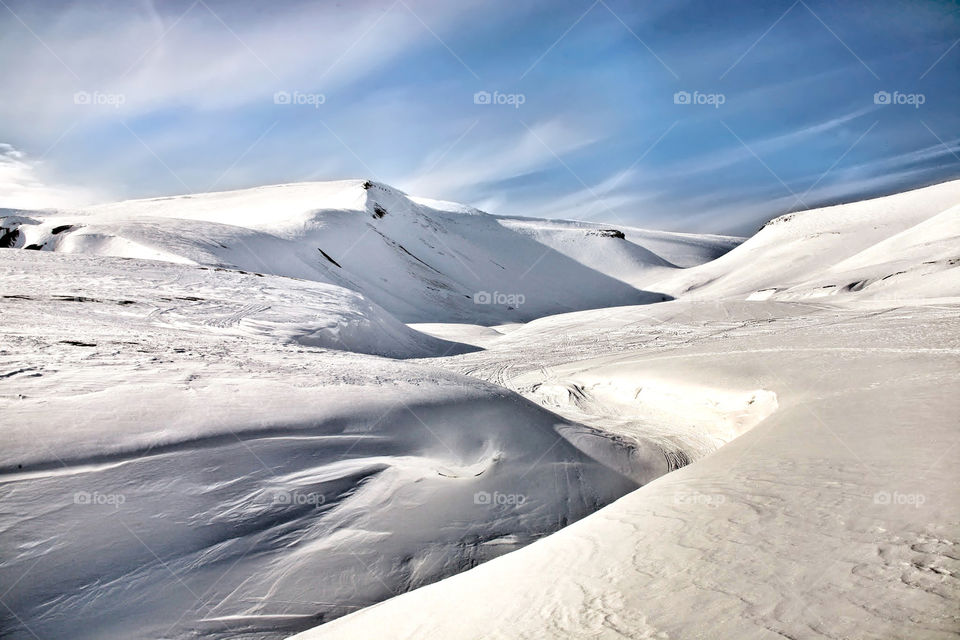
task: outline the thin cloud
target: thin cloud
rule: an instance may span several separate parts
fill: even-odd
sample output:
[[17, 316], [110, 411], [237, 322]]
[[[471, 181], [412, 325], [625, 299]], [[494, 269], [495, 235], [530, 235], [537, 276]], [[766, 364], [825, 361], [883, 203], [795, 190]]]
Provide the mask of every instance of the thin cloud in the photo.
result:
[[58, 186], [46, 184], [39, 174], [37, 163], [31, 161], [25, 154], [6, 143], [0, 143], [0, 208], [17, 209], [70, 208], [92, 203], [100, 199], [92, 190], [68, 186]]
[[401, 186], [412, 193], [449, 198], [456, 195], [467, 196], [482, 187], [494, 185], [505, 180], [525, 176], [550, 166], [562, 165], [562, 158], [601, 139], [597, 134], [580, 128], [561, 117], [532, 125], [527, 129], [518, 121], [512, 133], [499, 132], [494, 139], [486, 139], [481, 132], [468, 134], [479, 138], [450, 153], [438, 166], [427, 172], [425, 166], [398, 181]]

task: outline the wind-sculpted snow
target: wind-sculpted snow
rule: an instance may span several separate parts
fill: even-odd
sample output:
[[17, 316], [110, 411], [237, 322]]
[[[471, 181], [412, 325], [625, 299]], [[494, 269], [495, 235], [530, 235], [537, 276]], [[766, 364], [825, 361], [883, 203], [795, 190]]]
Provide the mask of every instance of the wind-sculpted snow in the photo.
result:
[[959, 503], [956, 499], [960, 353], [959, 181], [867, 202], [783, 216], [728, 254], [737, 239], [651, 232], [613, 225], [494, 217], [463, 205], [412, 197], [377, 182], [300, 184], [121, 203], [71, 212], [4, 211], [0, 219], [0, 505], [0, 637], [136, 638], [362, 638], [944, 638], [957, 636]]
[[[517, 638], [888, 638], [943, 639], [956, 637], [960, 596], [957, 549], [960, 544], [960, 473], [954, 462], [960, 400], [960, 304], [902, 307], [754, 302], [692, 303], [678, 301], [650, 307], [592, 311], [539, 320], [498, 339], [488, 351], [456, 357], [449, 364], [486, 375], [495, 361], [506, 386], [519, 387], [534, 379], [640, 387], [683, 394], [692, 387], [708, 390], [734, 407], [738, 389], [764, 389], [776, 395], [778, 408], [750, 430], [703, 459], [657, 479], [598, 512], [536, 543], [472, 570], [345, 617], [296, 637], [307, 640], [371, 637], [388, 629], [390, 638], [442, 639]], [[629, 437], [657, 435], [647, 422], [659, 418], [640, 392], [635, 416], [614, 415], [607, 405], [582, 407], [604, 429]], [[670, 414], [716, 425], [691, 402], [669, 404]], [[596, 340], [597, 330], [616, 334], [619, 340]], [[749, 408], [766, 400], [759, 394], [743, 404]], [[634, 401], [618, 392], [620, 405]]]
[[[643, 288], [643, 280], [677, 270], [671, 260], [703, 262], [735, 246], [740, 239], [630, 230], [627, 235], [598, 232], [599, 225], [563, 222], [518, 223], [516, 219], [499, 218], [462, 205], [414, 198], [381, 183], [353, 181], [280, 185], [236, 191], [122, 202], [73, 211], [15, 212], [0, 217], [0, 230], [10, 247], [169, 261], [280, 275], [339, 285], [357, 291], [402, 320], [413, 322], [463, 321], [490, 324], [529, 319], [572, 310], [661, 301], [668, 297]], [[660, 255], [643, 246], [648, 238]]]
[[540, 538], [592, 512], [638, 486], [573, 445], [592, 429], [568, 422], [499, 387], [433, 368], [314, 346], [363, 348], [382, 345], [410, 354], [462, 348], [410, 331], [376, 335], [396, 327], [386, 321], [352, 332], [334, 329], [355, 324], [372, 310], [354, 293], [290, 279], [120, 259], [3, 251], [0, 260], [5, 286], [0, 314], [5, 329], [0, 347], [0, 424], [4, 445], [0, 451], [0, 582], [6, 591], [0, 621], [2, 637], [143, 638], [278, 638], [465, 569]]
[[[442, 360], [442, 366], [496, 382], [629, 444], [633, 464], [665, 453], [668, 472], [593, 515], [515, 553], [302, 634], [303, 639], [367, 637], [387, 628], [395, 638], [847, 638], [951, 638], [960, 630], [957, 547], [960, 543], [960, 471], [950, 461], [957, 443], [960, 408], [960, 279], [958, 181], [885, 198], [783, 216], [718, 260], [656, 279], [649, 287], [684, 299], [663, 304], [577, 312], [544, 318], [477, 340], [486, 350]], [[467, 327], [433, 331], [449, 339], [476, 334]]]
[[[178, 328], [186, 332], [209, 332], [221, 335], [247, 336], [264, 340], [402, 358], [447, 355], [476, 349], [470, 346], [442, 340], [414, 331], [362, 296], [342, 287], [246, 272], [205, 267], [188, 267], [129, 259], [54, 256], [23, 252], [3, 252], [0, 257], [4, 286], [3, 299], [8, 311], [19, 304], [22, 315], [76, 312], [78, 321], [85, 317], [89, 319], [122, 320], [132, 332], [137, 325], [146, 333], [158, 327]], [[78, 326], [74, 337], [91, 337]], [[70, 306], [71, 301], [88, 304]]]

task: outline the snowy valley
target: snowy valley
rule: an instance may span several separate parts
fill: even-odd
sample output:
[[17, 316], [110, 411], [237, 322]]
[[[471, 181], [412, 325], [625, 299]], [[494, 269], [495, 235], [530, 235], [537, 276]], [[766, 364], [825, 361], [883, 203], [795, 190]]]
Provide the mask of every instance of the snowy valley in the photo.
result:
[[290, 184], [66, 209], [0, 210], [0, 435], [0, 582], [8, 608], [0, 609], [0, 636], [12, 638], [350, 638], [709, 638], [949, 638], [960, 630], [960, 503], [957, 499], [960, 398], [960, 181], [776, 218], [749, 239], [653, 231], [620, 225], [491, 215], [464, 205], [415, 197], [377, 181]]

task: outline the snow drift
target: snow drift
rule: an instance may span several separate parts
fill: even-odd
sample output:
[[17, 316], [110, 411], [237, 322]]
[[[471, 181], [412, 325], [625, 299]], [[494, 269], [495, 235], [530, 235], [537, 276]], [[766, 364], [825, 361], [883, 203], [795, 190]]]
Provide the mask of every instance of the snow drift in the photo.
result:
[[657, 287], [682, 299], [655, 305], [576, 312], [540, 319], [487, 342], [487, 350], [443, 360], [444, 366], [499, 382], [570, 416], [581, 415], [620, 437], [678, 437], [662, 425], [687, 422], [722, 440], [740, 436], [709, 456], [661, 477], [554, 535], [480, 567], [350, 615], [296, 637], [308, 640], [365, 637], [387, 628], [397, 638], [645, 638], [702, 637], [949, 638], [958, 629], [956, 547], [960, 542], [957, 467], [946, 462], [956, 442], [958, 405], [958, 206], [960, 181], [879, 199], [784, 216], [717, 261], [668, 275]]
[[165, 263], [26, 251], [1, 251], [0, 266], [4, 286], [0, 317], [5, 329], [0, 345], [0, 503], [0, 582], [5, 589], [0, 635], [7, 637], [125, 638], [283, 636], [452, 574], [526, 544], [588, 514], [638, 486], [573, 445], [589, 428], [569, 422], [497, 386], [421, 365], [322, 347], [427, 355], [461, 348], [407, 329], [351, 291], [312, 282]]
[[[681, 300], [646, 307], [581, 312], [537, 321], [506, 336], [487, 351], [456, 357], [464, 368], [495, 360], [510, 386], [531, 378], [553, 377], [586, 390], [577, 400], [597, 401], [596, 390], [612, 392], [617, 405], [605, 408], [605, 432], [656, 437], [658, 420], [679, 418], [693, 425], [730, 427], [723, 438], [753, 427], [712, 454], [649, 483], [603, 509], [542, 540], [466, 572], [349, 615], [297, 636], [297, 640], [329, 640], [371, 637], [388, 630], [392, 638], [452, 640], [487, 638], [744, 638], [951, 638], [958, 627], [957, 546], [960, 542], [960, 503], [955, 499], [960, 473], [949, 457], [956, 444], [960, 400], [957, 302], [891, 308], [876, 303], [835, 305], [765, 301], [707, 303]], [[639, 409], [633, 416], [610, 416], [628, 403]], [[609, 341], [596, 339], [599, 327], [617, 337]], [[568, 362], [538, 373], [542, 365], [565, 358]], [[672, 393], [683, 399], [662, 407], [659, 402]]]
[[449, 355], [475, 349], [469, 346], [434, 338], [411, 329], [361, 295], [339, 286], [218, 268], [194, 267], [141, 260], [58, 255], [38, 257], [34, 252], [4, 252], [0, 255], [4, 284], [3, 300], [8, 309], [17, 304], [38, 310], [44, 306], [69, 310], [71, 301], [86, 303], [71, 308], [97, 310], [91, 316], [114, 322], [113, 314], [118, 312], [126, 324], [147, 333], [158, 327], [175, 327], [187, 333], [204, 332], [401, 358]]

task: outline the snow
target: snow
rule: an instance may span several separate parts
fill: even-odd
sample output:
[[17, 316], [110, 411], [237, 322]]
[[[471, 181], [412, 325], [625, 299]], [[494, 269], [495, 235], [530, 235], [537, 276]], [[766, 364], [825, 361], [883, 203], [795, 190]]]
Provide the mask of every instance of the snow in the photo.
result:
[[[601, 248], [629, 255], [636, 254], [634, 260], [619, 258], [604, 261], [592, 255], [593, 263], [602, 270], [611, 268], [674, 267], [686, 268], [708, 262], [724, 254], [743, 242], [743, 238], [705, 234], [691, 234], [650, 230], [626, 225], [510, 217], [500, 217], [503, 225], [532, 236], [549, 245], [559, 248], [569, 244], [571, 249], [582, 249], [584, 245], [577, 245], [570, 240], [585, 235], [590, 238], [611, 237], [611, 232], [621, 232], [626, 243], [612, 243], [593, 241], [595, 249]], [[592, 256], [583, 255], [586, 260]]]
[[430, 323], [408, 323], [409, 327], [426, 334], [439, 338], [480, 347], [486, 347], [505, 333], [497, 328], [471, 324]]
[[[720, 259], [670, 277], [691, 289], [682, 301], [572, 313], [536, 320], [488, 344], [487, 350], [443, 360], [437, 364], [505, 385], [561, 413], [633, 443], [633, 456], [642, 455], [641, 439], [675, 447], [695, 459], [559, 532], [502, 558], [295, 636], [304, 639], [369, 637], [389, 628], [392, 638], [679, 638], [703, 637], [948, 638], [959, 628], [956, 545], [960, 543], [960, 503], [955, 499], [960, 473], [953, 463], [960, 409], [960, 296], [955, 289], [958, 182], [891, 197], [798, 214], [773, 224]], [[906, 270], [910, 278], [879, 280], [836, 296], [778, 302], [780, 291], [802, 292], [825, 273], [844, 279], [862, 269], [875, 275], [893, 266]], [[717, 439], [729, 442], [711, 453]]]
[[[11, 249], [0, 251], [0, 434], [0, 600], [0, 635], [5, 637], [137, 638], [464, 638], [707, 637], [946, 638], [957, 634], [960, 471], [954, 461], [960, 405], [959, 181], [879, 199], [783, 216], [748, 240], [656, 232], [615, 225], [493, 216], [464, 205], [412, 197], [380, 183], [346, 181], [275, 186], [64, 210], [3, 212], [0, 235]], [[526, 296], [523, 304], [476, 304], [478, 292]]]
[[953, 181], [887, 197], [785, 215], [771, 221], [753, 237], [717, 260], [688, 270], [672, 273], [647, 285], [673, 296], [702, 299], [734, 297], [754, 299], [803, 299], [855, 295], [859, 300], [868, 297], [897, 300], [960, 296], [960, 282], [950, 261], [957, 259], [957, 239], [960, 234], [960, 181]]
[[[403, 192], [376, 182], [357, 180], [279, 185], [243, 190], [121, 202], [73, 211], [15, 212], [0, 218], [0, 228], [19, 232], [14, 247], [33, 246], [52, 251], [128, 257], [221, 267], [323, 282], [354, 289], [404, 322], [458, 322], [490, 325], [527, 320], [566, 311], [664, 300], [662, 293], [643, 290], [638, 274], [676, 270], [670, 258], [702, 262], [734, 247], [741, 239], [630, 230], [635, 241], [597, 235], [595, 225], [555, 222], [531, 223], [496, 217], [461, 205], [406, 196]], [[663, 256], [643, 246], [648, 237]]]
[[431, 367], [341, 350], [348, 348], [425, 355], [462, 348], [409, 330], [347, 290], [289, 279], [145, 261], [8, 250], [0, 253], [4, 284], [0, 411], [5, 446], [0, 451], [0, 549], [0, 582], [9, 589], [3, 600], [20, 619], [3, 616], [4, 637], [67, 635], [76, 638], [235, 637], [243, 633], [278, 637], [467, 568], [539, 538], [628, 492], [638, 485], [580, 452], [572, 442], [591, 429], [567, 422], [499, 387]]
[[[642, 308], [648, 319], [640, 321], [631, 307], [609, 313], [602, 327], [629, 326], [633, 340], [613, 351], [584, 339], [578, 345], [591, 350], [588, 359], [540, 369], [569, 338], [541, 320], [535, 334], [485, 351], [456, 358], [462, 370], [484, 371], [477, 361], [509, 367], [507, 386], [524, 387], [533, 379], [613, 385], [620, 403], [630, 400], [629, 391], [656, 381], [654, 395], [686, 395], [691, 386], [702, 390], [698, 401], [664, 405], [677, 416], [719, 425], [701, 412], [712, 394], [721, 413], [749, 395], [767, 406], [736, 429], [753, 428], [695, 463], [662, 476], [594, 514], [540, 541], [472, 570], [345, 617], [298, 636], [298, 640], [369, 637], [388, 629], [391, 637], [418, 638], [714, 638], [824, 637], [829, 638], [954, 638], [960, 589], [956, 582], [960, 505], [955, 497], [960, 475], [954, 462], [960, 404], [960, 327], [957, 322], [960, 305], [865, 309], [786, 303], [699, 304], [680, 301]], [[610, 415], [610, 409], [592, 414], [593, 422], [626, 438], [654, 434], [677, 437], [654, 403], [636, 402], [637, 415]], [[703, 323], [713, 313], [723, 320]]]
[[[73, 296], [94, 302], [95, 308], [113, 311], [113, 305], [120, 305], [125, 323], [142, 322], [142, 331], [150, 331], [155, 327], [177, 328], [187, 332], [207, 331], [222, 335], [245, 336], [279, 342], [403, 358], [445, 355], [472, 350], [469, 346], [431, 338], [404, 325], [359, 294], [338, 286], [221, 269], [187, 267], [156, 262], [56, 255], [38, 259], [33, 252], [4, 252], [2, 256], [8, 313], [12, 304], [55, 305]], [[77, 336], [90, 336], [78, 330]]]

